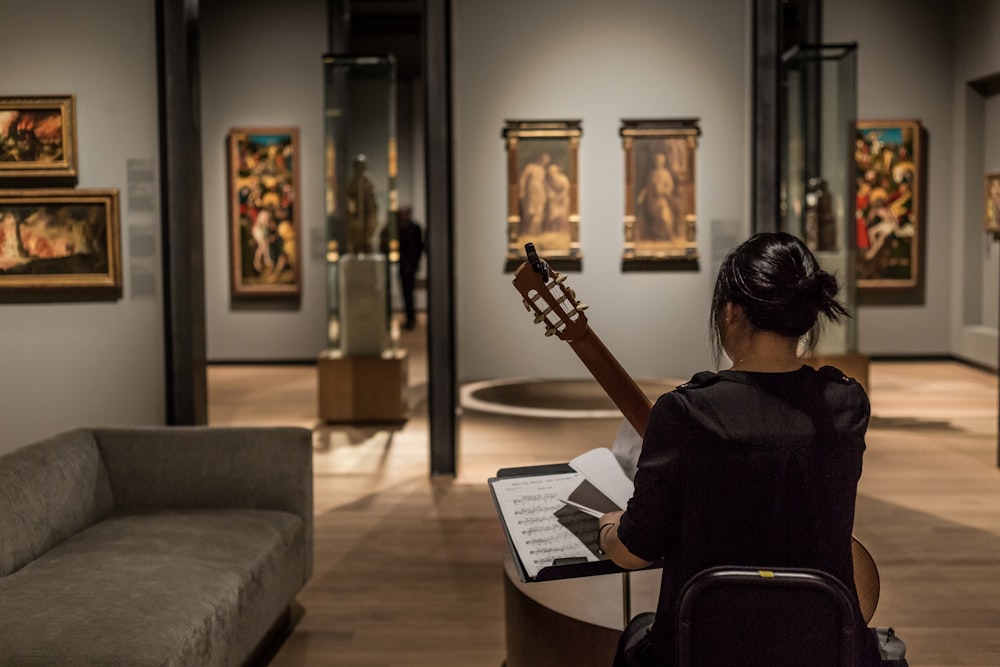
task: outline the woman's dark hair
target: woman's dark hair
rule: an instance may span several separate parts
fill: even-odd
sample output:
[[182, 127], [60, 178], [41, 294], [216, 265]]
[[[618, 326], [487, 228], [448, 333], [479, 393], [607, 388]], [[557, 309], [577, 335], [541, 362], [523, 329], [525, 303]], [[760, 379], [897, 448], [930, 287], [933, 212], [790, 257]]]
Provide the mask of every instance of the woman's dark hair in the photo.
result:
[[710, 318], [711, 344], [716, 363], [722, 359], [722, 349], [720, 317], [727, 301], [741, 306], [754, 328], [793, 338], [805, 338], [806, 349], [810, 351], [815, 348], [820, 313], [832, 322], [841, 322], [849, 313], [837, 299], [839, 288], [837, 278], [820, 267], [814, 255], [800, 239], [785, 232], [757, 233], [731, 251], [724, 260], [719, 272], [713, 296]]

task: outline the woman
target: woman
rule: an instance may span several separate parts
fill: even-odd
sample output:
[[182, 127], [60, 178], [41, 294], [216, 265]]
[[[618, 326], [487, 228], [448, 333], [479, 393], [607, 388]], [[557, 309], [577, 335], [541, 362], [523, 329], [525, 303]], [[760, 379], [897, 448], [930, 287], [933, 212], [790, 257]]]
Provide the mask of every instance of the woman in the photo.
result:
[[[655, 624], [650, 613], [633, 619], [622, 638], [615, 667], [674, 665], [676, 596], [686, 581], [705, 568], [721, 565], [816, 568], [833, 574], [855, 595], [851, 545], [857, 487], [871, 408], [863, 387], [833, 367], [814, 369], [802, 363], [799, 346], [812, 350], [821, 317], [838, 323], [848, 314], [837, 298], [837, 279], [820, 268], [814, 256], [800, 240], [786, 233], [757, 234], [728, 254], [718, 274], [709, 323], [717, 366], [723, 350], [733, 364], [727, 371], [698, 373], [687, 383], [660, 397], [650, 413], [635, 479], [635, 492], [625, 511], [606, 514], [600, 521], [600, 547], [620, 566], [634, 570], [662, 558], [664, 566]], [[858, 665], [880, 664], [878, 649], [858, 610]]]

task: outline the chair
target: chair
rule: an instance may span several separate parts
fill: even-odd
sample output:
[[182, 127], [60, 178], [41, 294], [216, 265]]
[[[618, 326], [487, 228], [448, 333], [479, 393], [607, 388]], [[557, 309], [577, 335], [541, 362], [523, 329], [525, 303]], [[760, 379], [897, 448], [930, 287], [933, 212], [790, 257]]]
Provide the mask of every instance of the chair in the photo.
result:
[[782, 569], [766, 570], [742, 567], [716, 567], [695, 575], [683, 588], [678, 598], [677, 642], [679, 667], [714, 667], [738, 665], [742, 667], [850, 667], [854, 665], [856, 634], [855, 612], [849, 591], [839, 580], [824, 572], [806, 569]]

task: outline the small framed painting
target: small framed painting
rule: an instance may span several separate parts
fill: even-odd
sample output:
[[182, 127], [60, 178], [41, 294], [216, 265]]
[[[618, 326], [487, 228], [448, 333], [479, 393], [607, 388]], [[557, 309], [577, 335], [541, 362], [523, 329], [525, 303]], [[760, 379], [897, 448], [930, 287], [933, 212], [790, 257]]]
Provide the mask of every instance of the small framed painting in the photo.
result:
[[233, 128], [228, 135], [230, 214], [230, 248], [232, 271], [232, 293], [234, 297], [297, 297], [301, 292], [299, 203], [298, 129], [290, 127], [277, 128]]
[[675, 119], [622, 120], [620, 130], [625, 156], [625, 196], [623, 270], [698, 270], [695, 158], [700, 132], [697, 118]]
[[508, 212], [506, 227], [507, 244], [506, 271], [514, 271], [525, 259], [524, 245], [532, 242], [539, 254], [557, 270], [579, 270], [581, 266], [578, 172], [579, 141], [582, 135], [581, 120], [507, 120], [501, 136], [506, 140]]
[[995, 235], [1000, 235], [1000, 172], [986, 173], [985, 180], [985, 230]]
[[34, 190], [0, 191], [0, 294], [7, 300], [22, 300], [28, 295], [57, 291], [87, 300], [96, 295], [119, 297], [121, 292], [119, 194], [117, 190], [59, 189], [38, 189]]
[[76, 146], [75, 99], [73, 95], [50, 97], [0, 97], [0, 187], [46, 185], [73, 186], [78, 179]]

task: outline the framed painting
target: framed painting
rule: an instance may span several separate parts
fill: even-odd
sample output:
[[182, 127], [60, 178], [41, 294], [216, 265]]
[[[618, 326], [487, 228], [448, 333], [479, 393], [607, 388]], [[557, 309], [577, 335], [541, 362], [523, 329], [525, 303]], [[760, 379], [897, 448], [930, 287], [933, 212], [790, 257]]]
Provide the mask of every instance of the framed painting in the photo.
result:
[[695, 158], [700, 132], [697, 118], [622, 120], [619, 133], [623, 143], [625, 162], [625, 194], [623, 270], [698, 270]]
[[984, 222], [986, 231], [991, 233], [995, 236], [1000, 235], [1000, 172], [995, 172], [986, 174], [985, 179], [985, 217]]
[[0, 183], [7, 187], [22, 185], [75, 185], [78, 177], [77, 166], [75, 117], [75, 96], [68, 95], [44, 97], [0, 97]]
[[581, 266], [578, 178], [578, 154], [582, 129], [580, 120], [545, 120], [539, 121], [507, 120], [502, 135], [506, 142], [507, 160], [507, 188], [508, 198], [506, 271], [514, 271], [525, 259], [524, 245], [529, 242], [533, 243], [538, 253], [557, 270], [579, 270]]
[[923, 162], [923, 129], [917, 120], [890, 120], [886, 121], [857, 121], [855, 130], [853, 154], [856, 238], [857, 242], [858, 289], [896, 289], [917, 287], [920, 279], [920, 240], [923, 235], [924, 214], [923, 209], [925, 170]]
[[233, 128], [228, 135], [230, 210], [230, 230], [232, 293], [234, 297], [297, 297], [301, 292], [299, 206], [298, 129], [290, 127], [277, 128]]
[[55, 291], [77, 294], [83, 301], [90, 294], [119, 297], [121, 292], [121, 275], [119, 194], [117, 190], [60, 189], [0, 190], [0, 294], [10, 301], [12, 297]]

